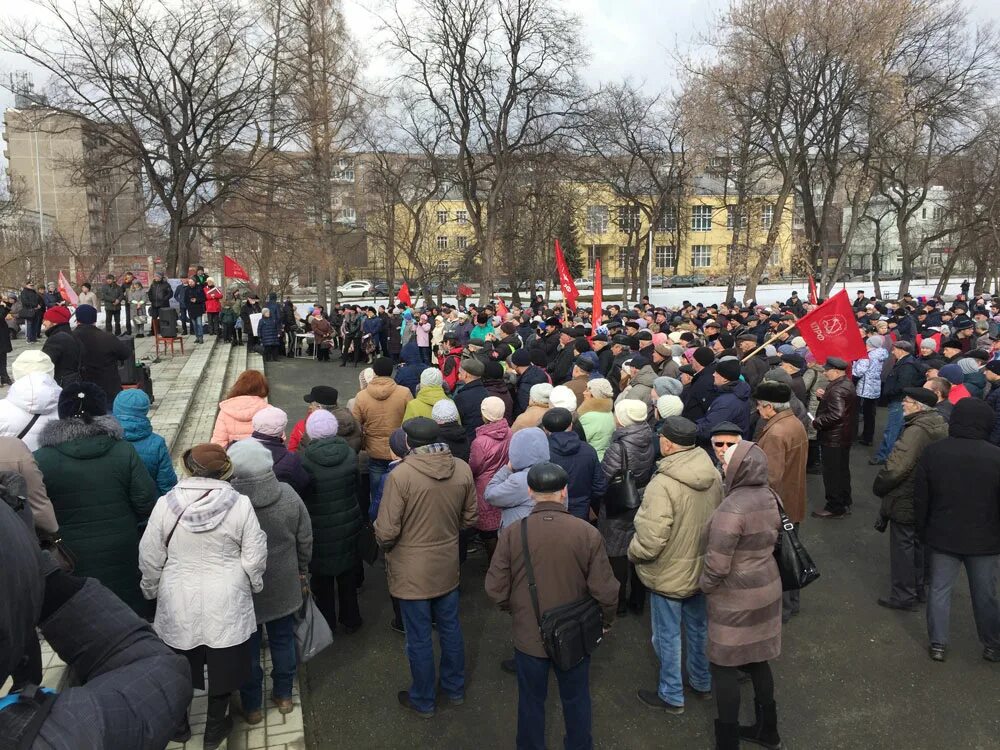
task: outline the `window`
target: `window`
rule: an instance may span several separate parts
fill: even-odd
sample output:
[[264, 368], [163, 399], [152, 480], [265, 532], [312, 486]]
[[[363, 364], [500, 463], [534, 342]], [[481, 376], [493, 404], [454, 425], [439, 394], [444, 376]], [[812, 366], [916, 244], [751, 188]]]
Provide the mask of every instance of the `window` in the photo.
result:
[[746, 227], [746, 216], [745, 211], [740, 213], [738, 205], [727, 205], [727, 222], [726, 227], [728, 230], [732, 230], [737, 227], [737, 217], [739, 215], [738, 228], [742, 229]]
[[710, 231], [712, 224], [712, 206], [697, 205], [692, 207], [691, 222], [691, 229], [694, 231]]
[[676, 265], [677, 255], [676, 247], [671, 245], [655, 246], [655, 265], [659, 268], [672, 268]]
[[617, 208], [618, 216], [618, 224], [621, 231], [628, 232], [639, 231], [641, 223], [641, 215], [639, 206], [621, 205]]
[[617, 264], [619, 268], [627, 268], [631, 252], [631, 248], [627, 247], [619, 247], [617, 253]]
[[921, 210], [921, 216], [922, 220], [927, 218], [927, 210], [924, 206]]
[[337, 162], [336, 168], [337, 170], [334, 179], [341, 182], [355, 182], [355, 173], [353, 163], [347, 159], [342, 159]]
[[600, 257], [600, 247], [597, 245], [590, 245], [588, 248], [588, 256], [587, 261], [589, 269], [594, 269], [596, 260]]
[[761, 220], [762, 229], [770, 229], [773, 222], [774, 206], [770, 204], [766, 204], [762, 207]]
[[658, 231], [672, 231], [676, 230], [677, 220], [677, 212], [675, 206], [664, 207], [657, 227]]
[[436, 246], [438, 250], [448, 250], [448, 236], [438, 236], [436, 239]]
[[703, 268], [711, 266], [711, 246], [707, 245], [692, 245], [691, 265], [695, 268]]
[[443, 274], [447, 274], [449, 271], [449, 262], [445, 260], [437, 261], [436, 267], [438, 273]]
[[601, 234], [607, 232], [608, 226], [608, 210], [607, 206], [590, 206], [587, 210], [587, 232], [594, 234]]
[[439, 225], [443, 225], [447, 223], [448, 219], [448, 210], [438, 210], [436, 213], [437, 221]]
[[942, 220], [943, 214], [943, 209], [940, 207], [934, 207], [932, 210], [932, 216], [933, 220], [938, 221]]
[[468, 223], [468, 218], [467, 211], [463, 210], [456, 210], [455, 215], [455, 219], [456, 223], [460, 225], [464, 225]]
[[456, 245], [457, 249], [464, 250], [467, 248], [467, 238], [463, 236], [458, 236], [460, 237], [456, 237]]
[[352, 225], [356, 225], [356, 209], [353, 207], [343, 207], [340, 214], [339, 223]]

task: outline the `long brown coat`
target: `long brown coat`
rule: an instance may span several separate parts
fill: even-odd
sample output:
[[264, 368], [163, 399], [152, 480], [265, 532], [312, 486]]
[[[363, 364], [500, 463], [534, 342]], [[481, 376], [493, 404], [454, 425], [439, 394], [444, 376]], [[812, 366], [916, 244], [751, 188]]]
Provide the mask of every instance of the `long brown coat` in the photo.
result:
[[792, 410], [788, 409], [775, 415], [764, 423], [757, 440], [758, 445], [767, 458], [768, 484], [779, 496], [787, 514], [793, 523], [801, 523], [805, 515], [807, 491], [806, 480], [806, 468], [808, 449], [807, 432]]
[[708, 657], [711, 663], [721, 666], [736, 666], [777, 658], [781, 650], [781, 621], [782, 587], [773, 553], [780, 523], [774, 492], [767, 485], [767, 460], [762, 450], [751, 441], [741, 441], [727, 467], [725, 487], [727, 494], [709, 522], [706, 554], [699, 587], [707, 594], [708, 612]]
[[408, 388], [396, 384], [392, 377], [380, 376], [374, 378], [365, 389], [359, 392], [355, 398], [352, 413], [362, 429], [363, 448], [372, 459], [392, 460], [393, 456], [389, 447], [389, 437], [393, 431], [401, 426], [406, 407], [412, 396]]

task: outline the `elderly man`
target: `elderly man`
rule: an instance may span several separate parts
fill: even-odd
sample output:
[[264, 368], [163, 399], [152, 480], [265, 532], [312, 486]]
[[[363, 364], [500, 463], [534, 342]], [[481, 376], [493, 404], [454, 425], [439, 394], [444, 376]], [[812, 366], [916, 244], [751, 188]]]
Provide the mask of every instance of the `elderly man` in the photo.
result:
[[520, 348], [513, 353], [510, 358], [510, 363], [517, 376], [517, 387], [513, 413], [515, 418], [528, 409], [532, 387], [537, 384], [550, 382], [546, 371], [533, 363], [530, 351], [526, 348]]
[[750, 411], [749, 400], [751, 391], [749, 386], [741, 377], [741, 366], [737, 359], [725, 359], [716, 365], [713, 377], [717, 395], [709, 407], [705, 416], [696, 421], [699, 432], [699, 438], [706, 447], [710, 438], [712, 428], [723, 422], [731, 422], [739, 425], [744, 436], [750, 437]]
[[573, 392], [577, 400], [577, 406], [582, 405], [584, 398], [584, 394], [587, 390], [591, 375], [597, 366], [590, 358], [579, 356], [574, 360], [572, 371], [572, 378], [564, 384]]
[[[718, 395], [715, 385], [714, 376], [716, 367], [714, 353], [708, 347], [701, 347], [695, 350], [692, 363], [693, 373], [690, 382], [686, 384], [681, 396], [684, 403], [684, 417], [696, 422], [706, 415], [711, 404]], [[683, 366], [680, 373], [684, 373]]]
[[490, 394], [483, 382], [482, 377], [485, 373], [485, 366], [483, 362], [477, 359], [467, 359], [461, 362], [458, 378], [458, 383], [453, 396], [454, 401], [459, 413], [461, 424], [465, 431], [470, 443], [475, 437], [477, 428], [483, 424], [481, 413], [481, 404]]
[[904, 428], [886, 463], [874, 480], [873, 493], [882, 498], [879, 521], [875, 528], [882, 530], [890, 524], [890, 574], [891, 588], [889, 597], [876, 600], [879, 605], [891, 609], [915, 612], [918, 602], [924, 601], [924, 570], [923, 551], [916, 533], [913, 499], [913, 486], [915, 469], [923, 451], [930, 444], [948, 436], [948, 424], [936, 409], [937, 395], [928, 389], [907, 387], [904, 391], [902, 406], [904, 414]]
[[712, 452], [713, 453], [718, 467], [723, 467], [725, 451], [730, 447], [740, 442], [742, 438], [742, 431], [740, 427], [732, 422], [722, 422], [714, 427], [711, 432], [711, 440]]
[[873, 465], [884, 464], [903, 428], [903, 414], [902, 409], [903, 389], [909, 387], [920, 387], [925, 380], [926, 367], [913, 356], [914, 346], [907, 341], [897, 341], [893, 343], [892, 354], [895, 358], [895, 363], [882, 388], [882, 395], [888, 400], [888, 415], [883, 440], [876, 454], [869, 462]]
[[850, 465], [850, 449], [856, 430], [856, 391], [851, 379], [846, 377], [848, 363], [840, 358], [829, 357], [823, 368], [828, 384], [826, 388], [817, 389], [816, 393], [819, 403], [813, 425], [816, 430], [821, 451], [822, 469], [826, 502], [823, 510], [811, 512], [813, 517], [824, 519], [842, 519], [851, 512], [852, 499]]

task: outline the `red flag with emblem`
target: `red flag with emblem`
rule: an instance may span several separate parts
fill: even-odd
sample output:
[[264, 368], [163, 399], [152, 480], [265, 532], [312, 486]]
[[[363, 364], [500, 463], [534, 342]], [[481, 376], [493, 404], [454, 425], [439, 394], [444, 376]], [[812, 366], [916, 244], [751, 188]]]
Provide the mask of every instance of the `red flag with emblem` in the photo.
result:
[[504, 303], [501, 297], [497, 296], [497, 304], [496, 308], [498, 316], [500, 316], [501, 320], [506, 317], [509, 312], [507, 307]]
[[571, 310], [576, 311], [576, 300], [579, 295], [565, 259], [563, 253], [558, 237], [555, 244], [556, 268], [562, 293], [567, 306]]
[[850, 362], [866, 358], [867, 350], [856, 322], [852, 305], [846, 290], [841, 290], [813, 311], [798, 320], [797, 326], [801, 335], [818, 362], [825, 363], [829, 357], [837, 357]]
[[408, 306], [412, 306], [412, 301], [408, 285], [405, 281], [401, 286], [397, 295], [398, 300], [404, 303]]
[[465, 284], [458, 285], [457, 294], [467, 297], [471, 296], [476, 292], [473, 288]]
[[602, 279], [600, 259], [596, 259], [595, 262], [593, 295], [592, 308], [592, 326], [591, 337], [595, 334], [596, 328], [602, 324], [602, 318], [603, 302], [602, 295], [603, 291], [602, 286]]
[[79, 299], [77, 294], [72, 288], [62, 271], [59, 271], [57, 283], [58, 285], [58, 291], [64, 300], [71, 305], [75, 306], [79, 305]]
[[232, 258], [228, 256], [224, 256], [224, 270], [223, 275], [227, 278], [233, 278], [241, 280], [250, 281], [249, 275], [243, 267]]

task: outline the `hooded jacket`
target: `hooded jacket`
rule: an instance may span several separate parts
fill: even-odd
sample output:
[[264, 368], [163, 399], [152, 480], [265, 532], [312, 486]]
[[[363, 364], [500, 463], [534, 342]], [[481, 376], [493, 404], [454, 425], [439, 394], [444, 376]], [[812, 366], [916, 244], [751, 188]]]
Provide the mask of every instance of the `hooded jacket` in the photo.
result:
[[453, 421], [439, 424], [440, 434], [440, 440], [448, 445], [450, 451], [455, 458], [463, 461], [468, 462], [470, 457], [470, 452], [471, 446], [466, 431], [462, 425], [458, 422]]
[[119, 393], [113, 405], [113, 414], [122, 426], [125, 439], [132, 444], [157, 487], [158, 497], [166, 494], [178, 482], [165, 441], [160, 435], [153, 433], [152, 426], [147, 415], [150, 405], [149, 398], [142, 390], [132, 389]]
[[635, 533], [628, 547], [629, 559], [635, 563], [637, 574], [646, 587], [665, 597], [684, 599], [699, 591], [698, 582], [701, 574], [706, 540], [703, 532], [711, 516], [722, 500], [722, 485], [718, 471], [705, 451], [693, 446], [688, 449], [666, 456], [658, 462], [656, 472], [646, 488], [641, 505], [634, 518]]
[[273, 471], [278, 482], [287, 483], [301, 498], [307, 490], [310, 480], [310, 476], [303, 467], [300, 456], [287, 448], [280, 437], [272, 436], [255, 431], [250, 436], [269, 450], [273, 461]]
[[404, 413], [403, 422], [415, 417], [422, 417], [431, 418], [434, 404], [440, 400], [447, 399], [442, 386], [434, 385], [422, 385], [417, 392], [416, 396], [407, 403]]
[[615, 428], [615, 423], [612, 411], [613, 400], [596, 397], [584, 400], [583, 404], [577, 410], [578, 419], [583, 429], [588, 443], [596, 450], [599, 460], [603, 460], [604, 454], [611, 441]]
[[858, 378], [856, 388], [858, 397], [872, 400], [880, 397], [882, 388], [882, 371], [884, 363], [890, 353], [882, 347], [874, 347], [867, 350], [867, 358], [858, 360], [852, 363], [852, 375]]
[[36, 414], [38, 418], [22, 439], [29, 449], [33, 451], [39, 447], [39, 438], [44, 428], [51, 422], [58, 420], [57, 409], [61, 389], [47, 373], [30, 373], [16, 380], [10, 387], [6, 397], [0, 401], [0, 436], [18, 437]]
[[915, 523], [913, 496], [916, 464], [928, 446], [948, 436], [948, 424], [936, 409], [928, 409], [905, 415], [903, 430], [887, 459], [874, 481], [872, 490], [874, 494], [882, 499], [880, 515], [897, 523], [911, 525]]
[[359, 424], [363, 435], [363, 447], [372, 458], [389, 461], [393, 458], [389, 446], [389, 435], [402, 424], [406, 407], [412, 396], [408, 388], [397, 384], [390, 376], [378, 376], [373, 379], [366, 388], [357, 394], [351, 412]]
[[219, 403], [219, 413], [216, 419], [211, 441], [225, 449], [232, 443], [250, 437], [253, 431], [252, 419], [255, 414], [268, 405], [267, 399], [258, 396], [248, 395], [243, 395], [224, 400]]
[[711, 432], [714, 427], [724, 422], [731, 422], [740, 427], [744, 438], [750, 438], [750, 407], [749, 402], [751, 391], [750, 387], [744, 380], [737, 380], [728, 384], [718, 387], [716, 397], [709, 406], [705, 416], [697, 420], [698, 438], [706, 446], [710, 440]]
[[164, 642], [176, 649], [189, 650], [203, 645], [213, 648], [224, 648], [244, 643], [257, 628], [252, 595], [261, 591], [267, 559], [267, 542], [250, 500], [222, 480], [190, 476], [180, 481], [173, 490], [157, 502], [139, 546], [139, 567], [142, 572], [142, 592], [148, 598], [157, 600], [154, 628]]
[[550, 461], [561, 466], [566, 470], [569, 479], [568, 488], [568, 509], [569, 513], [585, 521], [589, 520], [591, 505], [595, 508], [607, 489], [607, 478], [603, 470], [595, 449], [571, 430], [566, 432], [553, 433], [548, 436]]
[[145, 614], [148, 609], [140, 592], [137, 554], [140, 527], [149, 516], [157, 497], [156, 486], [132, 445], [124, 439], [121, 425], [112, 416], [101, 416], [88, 423], [77, 417], [50, 422], [43, 429], [35, 457], [58, 520], [63, 541], [77, 558], [74, 574], [81, 577], [94, 577], [116, 594], [139, 614]]
[[455, 590], [459, 583], [459, 561], [457, 549], [460, 530], [474, 526], [476, 522], [476, 494], [471, 469], [463, 462], [456, 460], [443, 444], [438, 443], [416, 449], [399, 462], [388, 476], [374, 527], [376, 538], [385, 552], [386, 574], [391, 595], [404, 600], [424, 600], [437, 598]]
[[502, 467], [495, 473], [487, 485], [484, 495], [486, 501], [495, 507], [501, 509], [501, 529], [510, 526], [530, 513], [534, 504], [528, 495], [527, 476], [528, 470], [536, 464], [550, 460], [549, 442], [543, 430], [533, 426], [513, 434], [508, 449], [509, 464]]
[[429, 367], [422, 361], [418, 347], [415, 341], [410, 341], [402, 347], [400, 357], [403, 363], [397, 370], [395, 376], [395, 381], [398, 385], [406, 387], [412, 396], [416, 394], [422, 372]]
[[302, 465], [312, 479], [303, 499], [312, 521], [313, 541], [311, 572], [326, 576], [337, 576], [355, 567], [358, 563], [357, 542], [362, 526], [362, 518], [357, 496], [358, 458], [342, 438], [332, 437], [311, 440], [302, 451]]
[[487, 502], [485, 498], [485, 490], [492, 478], [509, 460], [509, 446], [512, 435], [510, 428], [506, 421], [500, 420], [484, 424], [476, 428], [476, 437], [471, 444], [469, 462], [473, 474], [477, 496], [478, 519], [476, 527], [483, 531], [495, 531], [500, 527], [501, 511]]
[[649, 407], [652, 402], [651, 396], [653, 393], [653, 384], [658, 376], [650, 365], [644, 365], [630, 381], [628, 385], [619, 395], [615, 400], [615, 405], [622, 400], [629, 399], [637, 400], [641, 401]]

